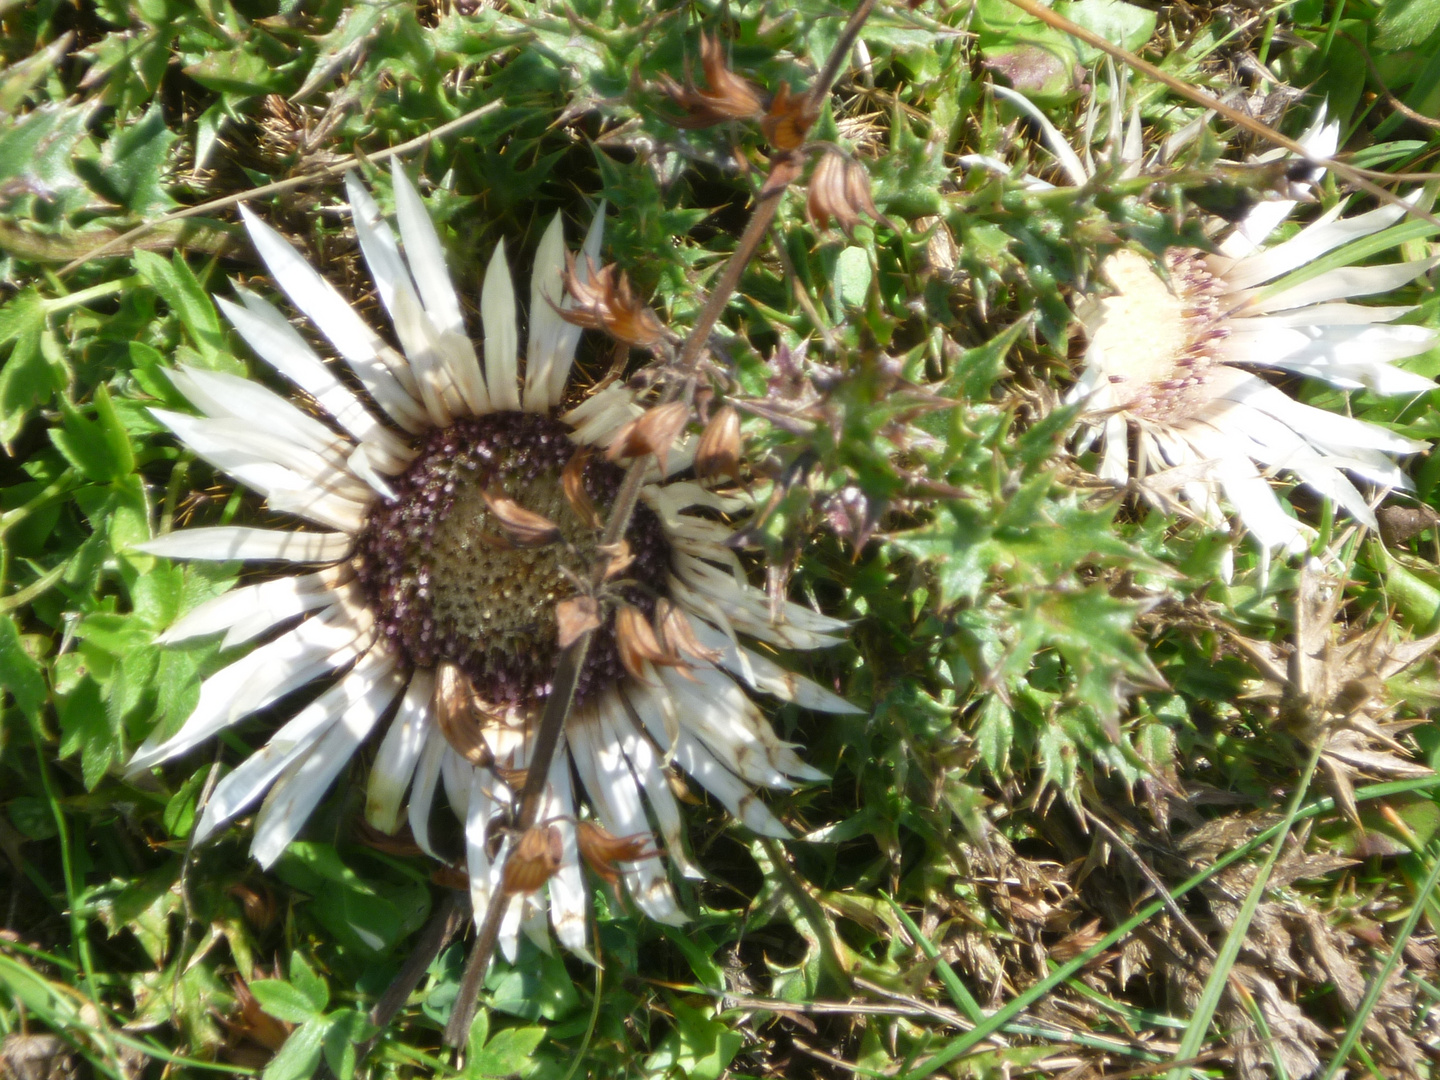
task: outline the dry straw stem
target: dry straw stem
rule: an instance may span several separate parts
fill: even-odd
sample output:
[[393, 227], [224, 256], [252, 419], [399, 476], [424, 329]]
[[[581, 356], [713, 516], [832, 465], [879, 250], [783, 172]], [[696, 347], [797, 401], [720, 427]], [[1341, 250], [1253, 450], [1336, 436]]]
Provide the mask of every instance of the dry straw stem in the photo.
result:
[[1336, 160], [1311, 155], [1301, 144], [1267, 125], [1226, 104], [1085, 28], [1057, 14], [1034, 0], [1008, 0], [1016, 7], [1052, 27], [1075, 37], [1117, 59], [1139, 72], [1159, 82], [1183, 97], [1219, 115], [1240, 127], [1335, 173], [1367, 193], [1385, 202], [1403, 207], [1408, 214], [1440, 227], [1440, 218], [1409, 203], [1369, 179], [1373, 177], [1390, 182], [1401, 180], [1426, 180], [1440, 177], [1437, 173], [1390, 174], [1358, 168]]
[[499, 109], [504, 101], [496, 100], [471, 111], [416, 138], [370, 155], [358, 153], [340, 159], [313, 172], [253, 188], [240, 193], [219, 198], [169, 213], [115, 237], [62, 267], [58, 273], [61, 278], [91, 260], [110, 252], [128, 248], [132, 242], [169, 222], [202, 215], [236, 206], [245, 201], [296, 189], [342, 174], [364, 161], [378, 164], [395, 157], [402, 157], [431, 143], [463, 129], [488, 113]]
[[[800, 176], [802, 157], [797, 151], [786, 151], [775, 154], [770, 173], [759, 194], [750, 219], [681, 349], [675, 366], [679, 376], [670, 382], [661, 404], [691, 399], [700, 363], [712, 331], [769, 228], [788, 185]], [[572, 706], [579, 674], [588, 653], [593, 631], [585, 631], [561, 652], [537, 732], [515, 827], [520, 833], [534, 825], [554, 752]], [[472, 950], [456, 1001], [444, 1034], [444, 1043], [459, 1052], [466, 1042], [478, 1002], [478, 993], [496, 946], [501, 919], [509, 898], [500, 890], [494, 890]], [[822, 71], [805, 95], [810, 104], [824, 100], [876, 1], [859, 0]], [[615, 545], [625, 536], [650, 461], [647, 454], [631, 462], [614, 503], [601, 545]], [[603, 560], [591, 571], [597, 587], [602, 583], [606, 567]]]

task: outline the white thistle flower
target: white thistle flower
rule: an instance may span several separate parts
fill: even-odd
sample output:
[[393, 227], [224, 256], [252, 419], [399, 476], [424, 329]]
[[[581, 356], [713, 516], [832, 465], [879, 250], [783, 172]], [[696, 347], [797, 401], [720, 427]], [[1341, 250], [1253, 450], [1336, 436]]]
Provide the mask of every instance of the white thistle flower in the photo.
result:
[[[1076, 307], [1088, 339], [1081, 375], [1066, 400], [1083, 403], [1084, 442], [1104, 444], [1098, 474], [1110, 482], [1137, 481], [1144, 493], [1163, 505], [1181, 505], [1213, 527], [1225, 528], [1221, 494], [1261, 547], [1264, 566], [1275, 549], [1293, 553], [1306, 547], [1311, 530], [1284, 511], [1267, 477], [1286, 472], [1374, 529], [1371, 506], [1346, 474], [1392, 490], [1412, 487], [1393, 456], [1417, 453], [1428, 445], [1375, 425], [1300, 403], [1255, 372], [1282, 371], [1318, 378], [1345, 389], [1365, 388], [1380, 394], [1423, 393], [1435, 388], [1431, 380], [1395, 366], [1394, 362], [1434, 347], [1437, 335], [1427, 327], [1392, 324], [1414, 307], [1362, 305], [1348, 301], [1394, 290], [1436, 265], [1437, 259], [1327, 270], [1290, 284], [1276, 282], [1351, 241], [1372, 235], [1401, 220], [1404, 208], [1392, 205], [1345, 219], [1338, 205], [1282, 244], [1264, 245], [1294, 207], [1295, 200], [1259, 202], [1218, 245], [1218, 255], [1180, 247], [1164, 253], [1167, 282], [1145, 257], [1126, 249], [1109, 256], [1099, 268], [1109, 292], [1084, 297]], [[1324, 125], [1323, 116], [1300, 140], [1314, 158], [1335, 152], [1339, 125]], [[1319, 168], [1292, 180], [1292, 189], [1320, 177]]]
[[[389, 719], [369, 777], [365, 813], [370, 825], [393, 834], [406, 819], [418, 844], [434, 855], [429, 818], [438, 785], [463, 824], [470, 886], [477, 918], [484, 912], [515, 840], [504, 829], [557, 656], [555, 604], [574, 591], [563, 571], [593, 555], [598, 536], [562, 478], [566, 465], [604, 515], [621, 473], [597, 455], [575, 462], [583, 447], [607, 445], [642, 410], [628, 390], [613, 384], [558, 417], [580, 332], [561, 317], [566, 251], [558, 215], [541, 239], [530, 287], [530, 327], [522, 385], [516, 296], [502, 246], [492, 257], [482, 288], [483, 363], [467, 335], [436, 232], [416, 191], [397, 166], [393, 185], [403, 251], [369, 195], [353, 176], [346, 177], [354, 227], [401, 349], [387, 345], [279, 234], [246, 212], [246, 228], [276, 283], [327, 337], [365, 391], [363, 396], [315, 353], [275, 307], [246, 289], [219, 306], [258, 356], [311, 397], [327, 417], [324, 423], [251, 380], [183, 366], [170, 377], [203, 417], [156, 409], [153, 413], [200, 457], [321, 531], [229, 527], [184, 529], [144, 544], [145, 552], [170, 558], [281, 563], [288, 573], [234, 589], [187, 613], [159, 639], [164, 643], [221, 633], [226, 650], [265, 635], [268, 640], [204, 681], [196, 708], [177, 733], [154, 732], [129, 762], [132, 774], [185, 754], [230, 726], [318, 679], [331, 683], [217, 785], [195, 830], [198, 842], [257, 804], [252, 853], [266, 867], [282, 853], [361, 745]], [[700, 876], [685, 855], [680, 812], [665, 772], [673, 761], [757, 834], [788, 835], [753, 790], [821, 777], [778, 739], [745, 688], [835, 714], [859, 711], [834, 694], [786, 670], [742, 638], [775, 648], [810, 649], [833, 644], [845, 624], [788, 602], [773, 614], [767, 597], [748, 583], [715, 515], [739, 512], [740, 500], [671, 476], [690, 467], [693, 438], [670, 451], [665, 477], [653, 462], [628, 539], [633, 556], [626, 599], [648, 615], [661, 597], [673, 604], [700, 652], [677, 666], [643, 664], [644, 679], [625, 674], [611, 616], [597, 633], [541, 806], [555, 865], [540, 891], [513, 895], [502, 923], [501, 947], [513, 960], [520, 926], [543, 945], [545, 908], [562, 944], [585, 954], [587, 890], [577, 856], [581, 792], [592, 816], [634, 858], [614, 865], [641, 911], [665, 923], [683, 922], [651, 832], [652, 818], [671, 861], [685, 875]], [[448, 741], [436, 711], [436, 671], [463, 672], [473, 708]], [[496, 539], [516, 507], [552, 522], [567, 543], [532, 546]], [[603, 206], [582, 249], [592, 259], [599, 254]]]

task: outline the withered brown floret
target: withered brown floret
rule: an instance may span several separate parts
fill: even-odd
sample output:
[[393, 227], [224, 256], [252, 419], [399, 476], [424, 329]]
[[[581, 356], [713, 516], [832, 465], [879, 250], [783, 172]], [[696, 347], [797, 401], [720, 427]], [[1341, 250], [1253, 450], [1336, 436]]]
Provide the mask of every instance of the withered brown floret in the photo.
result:
[[848, 158], [837, 150], [827, 148], [822, 154], [812, 173], [808, 188], [806, 216], [817, 229], [827, 229], [832, 216], [846, 235], [851, 235], [863, 212], [876, 221], [882, 217], [873, 201], [868, 172], [862, 164]]
[[622, 343], [641, 348], [653, 348], [665, 338], [665, 328], [653, 311], [637, 298], [626, 274], [612, 263], [598, 269], [587, 255], [588, 275], [583, 281], [576, 272], [575, 258], [572, 254], [567, 256], [565, 287], [574, 303], [573, 307], [562, 309], [560, 313], [565, 320], [583, 328], [601, 330]]
[[726, 476], [738, 479], [742, 452], [739, 415], [733, 406], [725, 405], [714, 413], [702, 434], [697, 448], [694, 464], [696, 475], [704, 479]]
[[563, 839], [558, 828], [554, 824], [532, 826], [523, 833], [505, 864], [502, 877], [502, 887], [507, 894], [528, 894], [537, 891], [560, 867], [563, 856]]
[[695, 85], [687, 65], [686, 81], [683, 87], [667, 75], [660, 76], [660, 89], [685, 112], [682, 116], [670, 119], [676, 126], [689, 129], [700, 129], [731, 121], [759, 118], [764, 110], [762, 95], [754, 84], [730, 70], [720, 40], [714, 36], [701, 34], [701, 60], [707, 86], [701, 89]]
[[576, 831], [579, 853], [594, 872], [612, 886], [618, 882], [620, 874], [617, 864], [634, 862], [655, 856], [659, 853], [652, 845], [652, 837], [647, 833], [639, 833], [619, 838], [592, 821], [582, 820], [576, 822]]
[[669, 402], [652, 408], [620, 428], [606, 450], [606, 459], [613, 462], [622, 458], [633, 458], [648, 454], [655, 454], [663, 473], [667, 469], [668, 453], [689, 419], [690, 408], [682, 402]]
[[818, 107], [809, 93], [793, 94], [787, 84], [783, 84], [772, 99], [766, 112], [760, 121], [762, 130], [767, 140], [774, 149], [780, 151], [792, 151], [803, 145], [810, 129], [818, 115]]

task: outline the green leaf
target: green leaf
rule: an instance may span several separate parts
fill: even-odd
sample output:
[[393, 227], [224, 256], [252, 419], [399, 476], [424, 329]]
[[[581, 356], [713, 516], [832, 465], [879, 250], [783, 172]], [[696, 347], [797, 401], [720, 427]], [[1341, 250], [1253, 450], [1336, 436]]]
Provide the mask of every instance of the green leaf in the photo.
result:
[[319, 1013], [324, 1011], [329, 1002], [329, 991], [327, 985], [308, 964], [303, 954], [297, 949], [292, 951], [290, 962], [290, 983], [309, 1000], [315, 1013]]
[[200, 349], [204, 364], [216, 368], [229, 367], [229, 355], [222, 326], [214, 305], [184, 259], [176, 252], [169, 262], [152, 252], [136, 251], [133, 257], [135, 268], [163, 299], [185, 328], [192, 341]]
[[563, 962], [558, 956], [542, 953], [530, 946], [526, 946], [516, 967], [506, 970], [495, 966], [487, 978], [486, 986], [491, 992], [491, 1008], [528, 1020], [542, 1017], [552, 1021], [562, 1019], [579, 1007], [580, 1001], [573, 982]]
[[684, 956], [697, 980], [702, 984], [717, 989], [724, 989], [725, 977], [723, 971], [716, 963], [714, 958], [718, 951], [713, 942], [702, 932], [698, 932], [691, 928], [682, 929], [661, 924], [662, 932]]
[[47, 697], [47, 689], [40, 665], [26, 652], [13, 617], [0, 617], [0, 686], [22, 712], [33, 721], [38, 721]]
[[[1131, 51], [1138, 51], [1155, 32], [1156, 16], [1154, 12], [1122, 0], [1060, 0], [1054, 6], [1055, 12], [1114, 44]], [[1082, 63], [1091, 63], [1100, 56], [1099, 50], [1081, 44], [1079, 51]]]
[[312, 895], [307, 911], [330, 933], [348, 946], [367, 954], [383, 953], [404, 935], [422, 924], [428, 912], [428, 888], [418, 883], [382, 886], [361, 877], [345, 865], [333, 847], [320, 843], [298, 842], [292, 844], [276, 864], [275, 871], [285, 882]]
[[1440, 26], [1440, 0], [1387, 0], [1381, 6], [1375, 21], [1374, 49], [1386, 51], [1414, 48], [1427, 40]]
[[473, 1055], [467, 1064], [467, 1073], [478, 1077], [506, 1077], [517, 1076], [526, 1071], [531, 1064], [534, 1051], [545, 1038], [546, 1028], [538, 1026], [503, 1029], [494, 1035], [477, 1054]]
[[833, 283], [837, 318], [843, 318], [843, 308], [863, 306], [868, 296], [873, 276], [869, 253], [863, 248], [850, 246], [842, 250], [837, 258]]
[[315, 1008], [313, 1001], [309, 995], [289, 982], [275, 979], [263, 979], [250, 982], [249, 988], [264, 1011], [278, 1019], [297, 1024], [306, 1023], [316, 1017], [322, 1011]]
[[178, 839], [188, 838], [196, 818], [198, 795], [210, 771], [210, 766], [206, 765], [193, 773], [167, 801], [162, 817], [163, 824], [169, 834]]
[[657, 1073], [674, 1069], [688, 1080], [718, 1080], [743, 1045], [744, 1038], [725, 1024], [673, 998], [671, 1002], [675, 1027], [662, 1043], [661, 1048], [646, 1061], [646, 1067]]
[[276, 68], [263, 58], [243, 45], [237, 48], [206, 53], [200, 60], [184, 67], [184, 73], [207, 88], [224, 94], [246, 96], [275, 93], [292, 85], [287, 71]]
[[76, 166], [95, 190], [137, 216], [149, 216], [169, 209], [176, 205], [166, 190], [163, 182], [169, 170], [170, 150], [179, 137], [169, 129], [160, 104], [156, 101], [136, 123], [122, 126], [103, 148], [98, 158], [76, 160]]
[[951, 363], [942, 391], [945, 396], [973, 402], [982, 402], [990, 399], [995, 383], [1005, 371], [1004, 359], [1029, 324], [1027, 320], [1021, 319], [982, 345], [965, 351]]
[[352, 1080], [357, 1062], [356, 1046], [370, 1037], [376, 1030], [362, 1013], [352, 1009], [343, 1009], [328, 1016], [330, 1026], [324, 1038], [323, 1047], [325, 1061], [338, 1080]]
[[0, 346], [10, 341], [14, 344], [9, 356], [0, 366], [0, 443], [9, 448], [35, 407], [49, 401], [61, 384], [54, 367], [43, 353], [41, 340], [45, 327], [45, 304], [35, 289], [29, 289], [17, 295], [0, 309]]
[[[324, 1018], [307, 1021], [292, 1033], [264, 1071], [262, 1080], [303, 1080], [313, 1075], [321, 1060], [323, 1043], [330, 1026]], [[251, 983], [252, 992], [258, 983]]]
[[84, 135], [95, 107], [93, 102], [79, 107], [63, 103], [42, 104], [17, 120], [7, 122], [0, 136], [0, 181], [20, 181], [14, 187], [31, 189], [42, 199], [53, 200], [60, 191], [84, 187], [71, 168], [76, 144]]
[[94, 679], [85, 678], [58, 708], [61, 736], [59, 751], [61, 757], [70, 757], [78, 752], [81, 757], [83, 781], [87, 790], [93, 790], [115, 759], [120, 748], [118, 733], [110, 718], [99, 684]]
[[95, 395], [95, 420], [87, 420], [68, 399], [61, 398], [62, 426], [48, 432], [51, 441], [71, 465], [87, 478], [98, 483], [116, 481], [131, 474], [136, 466], [128, 435], [116, 415], [107, 390], [103, 384], [97, 387]]

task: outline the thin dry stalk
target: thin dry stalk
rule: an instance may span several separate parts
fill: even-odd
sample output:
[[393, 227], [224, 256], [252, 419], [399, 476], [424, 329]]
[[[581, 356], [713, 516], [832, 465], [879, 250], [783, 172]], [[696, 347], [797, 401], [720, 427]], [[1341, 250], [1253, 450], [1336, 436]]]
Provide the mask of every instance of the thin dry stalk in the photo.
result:
[[[769, 228], [787, 186], [800, 176], [803, 159], [798, 152], [778, 152], [745, 230], [681, 348], [676, 367], [681, 376], [670, 382], [661, 404], [691, 399], [709, 336]], [[589, 650], [593, 631], [586, 631], [560, 653], [555, 676], [538, 727], [515, 828], [522, 832], [535, 824], [551, 760], [572, 706], [579, 675]], [[499, 889], [494, 890], [470, 957], [444, 1038], [445, 1044], [458, 1052], [465, 1044], [478, 1002], [478, 993], [498, 940], [499, 927], [509, 898]], [[859, 0], [821, 74], [805, 95], [811, 103], [826, 98], [843, 62], [849, 56], [860, 31], [874, 7], [875, 0]], [[612, 546], [625, 537], [649, 463], [649, 454], [634, 460], [627, 470], [601, 542]], [[603, 579], [605, 566], [603, 560], [592, 572], [597, 589]]]

